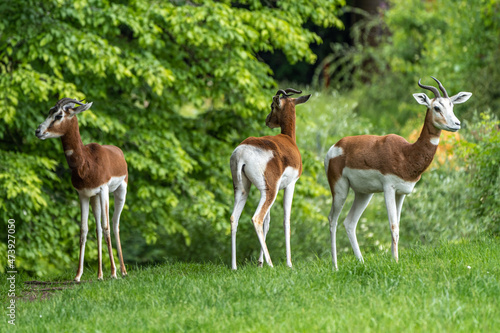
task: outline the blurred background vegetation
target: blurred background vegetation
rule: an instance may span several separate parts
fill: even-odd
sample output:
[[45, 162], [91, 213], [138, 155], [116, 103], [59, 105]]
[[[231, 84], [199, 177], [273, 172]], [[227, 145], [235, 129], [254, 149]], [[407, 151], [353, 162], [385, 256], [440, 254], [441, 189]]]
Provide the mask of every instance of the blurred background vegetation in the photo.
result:
[[[309, 102], [297, 108], [297, 139], [304, 163], [304, 174], [297, 184], [292, 211], [292, 260], [310, 260], [318, 256], [329, 256], [328, 214], [330, 198], [322, 161], [329, 147], [346, 135], [398, 133], [413, 142], [418, 136], [426, 111], [413, 100], [412, 93], [422, 91], [416, 84], [419, 78], [430, 85], [430, 74], [440, 79], [451, 95], [465, 90], [474, 93], [468, 103], [455, 107], [455, 114], [465, 124], [459, 133], [444, 133], [434, 162], [405, 202], [401, 222], [401, 247], [486, 234], [497, 235], [500, 231], [500, 110], [500, 0], [428, 0], [360, 1], [326, 0], [280, 1], [252, 0], [228, 1], [75, 0], [13, 0], [0, 3], [0, 198], [0, 253], [6, 253], [7, 219], [16, 219], [17, 268], [39, 276], [77, 268], [80, 209], [59, 140], [39, 141], [33, 133], [59, 97], [78, 97], [94, 102], [93, 108], [79, 116], [83, 143], [117, 144], [126, 154], [130, 176], [129, 191], [120, 227], [125, 259], [130, 265], [172, 260], [230, 262], [229, 216], [234, 205], [228, 156], [245, 137], [278, 134], [263, 125], [271, 99], [277, 88], [295, 87], [313, 95]], [[388, 251], [391, 245], [383, 195], [375, 195], [358, 224], [358, 238], [362, 251]], [[259, 197], [253, 190], [241, 219], [238, 235], [238, 260], [253, 260], [260, 249], [250, 220]], [[285, 259], [280, 193], [272, 211], [268, 245], [275, 264]], [[90, 232], [85, 263], [93, 267], [97, 254], [94, 232]], [[342, 230], [337, 234], [340, 251], [351, 252], [347, 237]], [[6, 269], [6, 255], [0, 255], [0, 270]], [[348, 213], [349, 201], [340, 219]]]

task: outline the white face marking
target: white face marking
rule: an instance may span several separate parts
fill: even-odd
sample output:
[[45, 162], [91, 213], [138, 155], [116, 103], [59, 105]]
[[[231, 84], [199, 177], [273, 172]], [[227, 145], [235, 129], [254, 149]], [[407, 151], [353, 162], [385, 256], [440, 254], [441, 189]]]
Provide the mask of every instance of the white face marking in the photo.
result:
[[439, 137], [432, 137], [430, 140], [431, 144], [436, 145], [436, 147], [439, 143], [440, 139]]
[[459, 104], [464, 102], [470, 98], [471, 94], [471, 93], [463, 92], [451, 97], [437, 97], [431, 100], [425, 93], [419, 93], [413, 94], [414, 97], [419, 104], [427, 106], [432, 114], [432, 121], [434, 126], [439, 129], [454, 132], [460, 130], [460, 122], [454, 114], [453, 110], [454, 104]]
[[343, 171], [343, 176], [349, 180], [349, 185], [354, 191], [362, 193], [372, 193], [383, 192], [385, 187], [390, 186], [394, 188], [397, 194], [408, 194], [412, 192], [416, 182], [412, 182], [406, 181], [394, 175], [390, 174], [383, 175], [380, 171], [376, 170], [352, 169], [346, 166]]
[[49, 129], [55, 125], [57, 125], [65, 119], [65, 114], [60, 107], [57, 111], [54, 106], [49, 113], [49, 115], [44, 122], [40, 124], [36, 131], [36, 135], [39, 139], [44, 140], [48, 138], [57, 138], [62, 136], [62, 133], [53, 132]]
[[460, 122], [454, 114], [453, 109], [453, 104], [450, 98], [438, 97], [431, 101], [430, 109], [432, 113], [433, 125], [437, 128], [448, 131], [454, 132], [460, 130]]

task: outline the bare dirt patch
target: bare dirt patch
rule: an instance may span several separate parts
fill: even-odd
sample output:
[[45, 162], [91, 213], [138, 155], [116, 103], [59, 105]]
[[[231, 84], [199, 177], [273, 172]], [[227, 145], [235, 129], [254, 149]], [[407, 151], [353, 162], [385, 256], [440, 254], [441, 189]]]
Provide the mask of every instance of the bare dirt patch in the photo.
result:
[[48, 299], [53, 296], [56, 292], [61, 290], [72, 289], [77, 286], [83, 283], [92, 283], [92, 280], [82, 281], [78, 282], [74, 281], [38, 281], [34, 280], [32, 281], [25, 281], [24, 284], [23, 293], [17, 298], [27, 301], [31, 301], [44, 300]]

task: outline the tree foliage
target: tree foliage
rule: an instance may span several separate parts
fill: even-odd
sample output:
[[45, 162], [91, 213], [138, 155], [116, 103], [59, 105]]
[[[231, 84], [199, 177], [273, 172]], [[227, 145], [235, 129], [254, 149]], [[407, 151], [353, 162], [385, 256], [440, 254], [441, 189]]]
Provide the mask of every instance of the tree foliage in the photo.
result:
[[[489, 108], [495, 114], [500, 115], [500, 69], [496, 62], [500, 57], [500, 1], [466, 0], [442, 0], [432, 1], [410, 0], [391, 0], [387, 9], [372, 16], [367, 14], [350, 29], [352, 44], [332, 44], [332, 54], [321, 62], [316, 75], [317, 81], [324, 69], [332, 75], [332, 85], [336, 88], [354, 88], [361, 96], [357, 110], [360, 114], [370, 117], [378, 125], [389, 131], [394, 131], [405, 125], [406, 121], [421, 113], [420, 108], [414, 102], [411, 92], [418, 92], [417, 82], [421, 77], [424, 84], [434, 83], [429, 76], [437, 77], [451, 94], [466, 90], [474, 93], [467, 105], [467, 111], [460, 112], [460, 116], [471, 118], [476, 108], [480, 108], [482, 112]], [[359, 10], [350, 9], [358, 14]], [[386, 116], [380, 117], [382, 111]]]
[[[79, 198], [70, 183], [70, 175], [58, 140], [38, 141], [33, 132], [44, 119], [49, 109], [61, 97], [74, 97], [94, 102], [92, 109], [79, 116], [83, 143], [117, 144], [125, 152], [130, 174], [129, 192], [122, 220], [122, 240], [129, 245], [129, 261], [156, 260], [168, 257], [164, 244], [175, 241], [192, 245], [193, 229], [203, 230], [200, 235], [225, 234], [228, 228], [228, 213], [232, 205], [232, 191], [228, 161], [232, 149], [247, 136], [273, 133], [262, 125], [275, 84], [270, 68], [256, 57], [256, 52], [282, 50], [291, 64], [300, 60], [316, 61], [308, 45], [322, 42], [317, 35], [303, 27], [307, 21], [317, 25], [342, 27], [336, 13], [343, 0], [265, 1], [252, 0], [230, 1], [195, 0], [191, 1], [103, 0], [13, 0], [0, 3], [0, 222], [4, 231], [8, 219], [16, 219], [18, 268], [41, 274], [70, 267], [76, 261], [79, 235]], [[95, 239], [91, 238], [86, 250], [90, 258], [96, 258]], [[149, 251], [147, 245], [155, 243], [155, 251]], [[4, 236], [0, 248], [5, 249]], [[180, 239], [171, 234], [183, 235]]]

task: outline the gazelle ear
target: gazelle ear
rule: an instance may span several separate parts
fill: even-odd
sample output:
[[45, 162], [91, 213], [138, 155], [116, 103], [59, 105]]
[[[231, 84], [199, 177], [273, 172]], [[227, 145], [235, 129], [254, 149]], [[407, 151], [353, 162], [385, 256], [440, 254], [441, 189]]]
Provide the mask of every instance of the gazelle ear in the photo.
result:
[[311, 96], [310, 94], [308, 95], [301, 96], [295, 99], [294, 100], [294, 104], [296, 105], [304, 103], [308, 101]]
[[428, 107], [430, 107], [431, 102], [428, 96], [424, 93], [414, 93], [413, 96], [419, 104], [424, 105]]
[[465, 102], [471, 97], [472, 93], [468, 92], [459, 92], [459, 93], [451, 97], [450, 98], [452, 103], [455, 104], [460, 104]]

